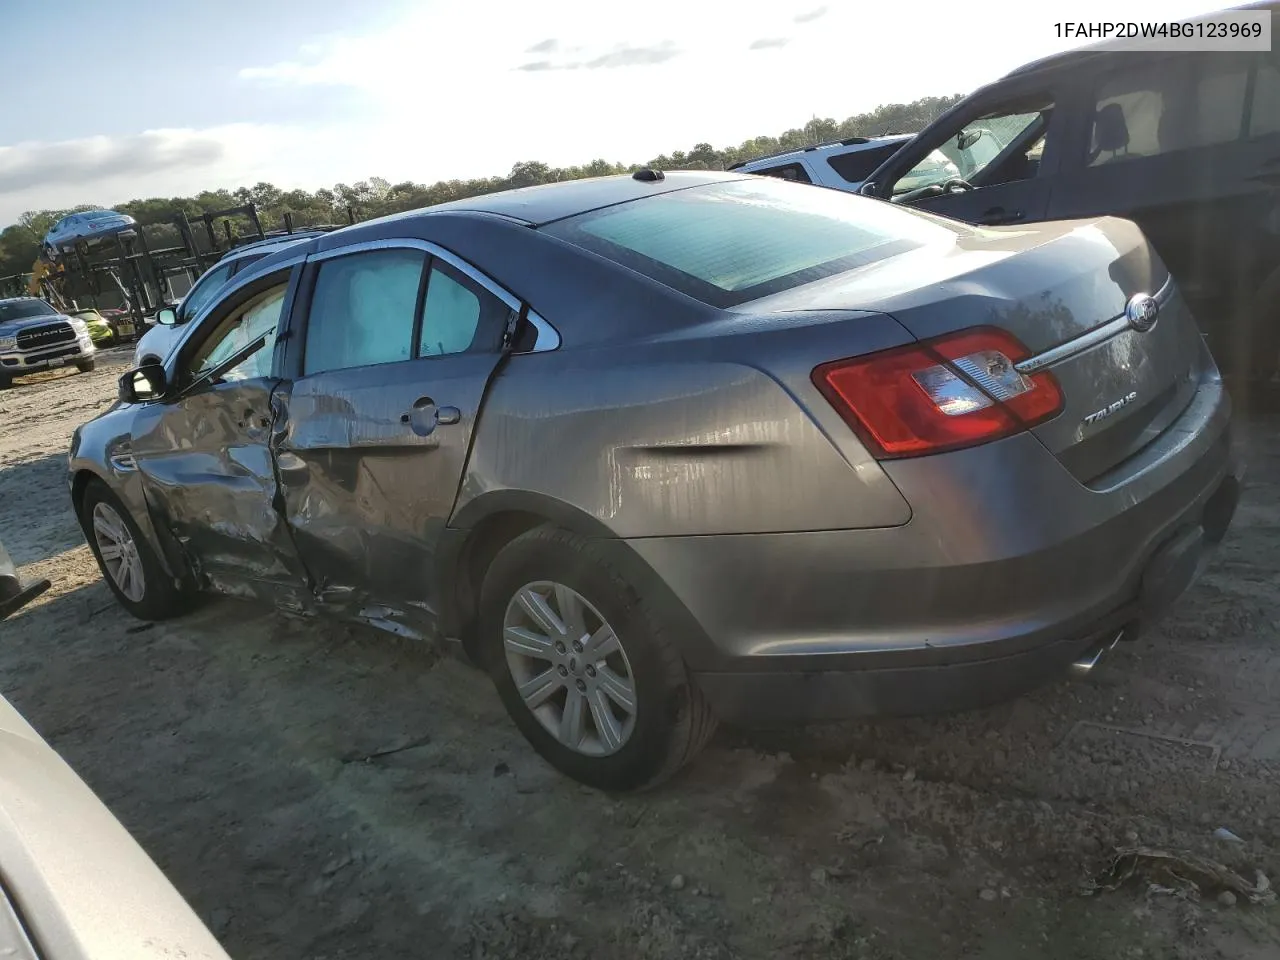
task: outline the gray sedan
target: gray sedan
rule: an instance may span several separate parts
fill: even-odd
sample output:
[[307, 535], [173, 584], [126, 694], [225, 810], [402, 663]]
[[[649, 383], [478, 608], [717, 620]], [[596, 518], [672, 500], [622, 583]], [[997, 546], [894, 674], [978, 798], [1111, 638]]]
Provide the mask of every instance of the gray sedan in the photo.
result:
[[740, 174], [643, 172], [473, 198], [355, 226], [295, 245], [244, 270], [204, 308], [164, 364], [140, 367], [121, 378], [121, 403], [73, 436], [70, 490], [90, 545], [120, 603], [150, 620], [186, 611], [200, 589], [262, 598], [294, 612], [354, 618], [408, 636], [454, 640], [490, 673], [513, 719], [539, 753], [567, 774], [605, 789], [633, 789], [662, 780], [695, 754], [720, 720], [766, 723], [958, 709], [1012, 696], [1069, 670], [1086, 671], [1117, 640], [1164, 611], [1195, 577], [1207, 548], [1226, 533], [1238, 497], [1227, 394], [1175, 283], [1135, 226], [1116, 219], [981, 230], [858, 196]]

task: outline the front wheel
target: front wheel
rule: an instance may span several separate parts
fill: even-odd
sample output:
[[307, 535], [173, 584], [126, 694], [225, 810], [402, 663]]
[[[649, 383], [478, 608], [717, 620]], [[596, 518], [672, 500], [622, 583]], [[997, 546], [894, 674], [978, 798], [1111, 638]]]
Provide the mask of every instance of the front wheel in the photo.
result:
[[716, 726], [715, 717], [688, 673], [672, 636], [593, 542], [560, 528], [543, 526], [517, 537], [496, 556], [483, 581], [480, 614], [480, 651], [509, 714], [534, 748], [557, 769], [588, 786], [614, 791], [636, 790], [656, 785], [678, 771], [707, 743]]
[[77, 361], [75, 365], [81, 373], [88, 373], [94, 371], [96, 364], [96, 360], [94, 359]]
[[89, 544], [106, 582], [118, 601], [131, 614], [144, 622], [168, 619], [187, 611], [191, 605], [189, 594], [175, 585], [165, 572], [154, 551], [123, 504], [104, 483], [95, 479], [86, 489], [81, 507], [81, 521]]

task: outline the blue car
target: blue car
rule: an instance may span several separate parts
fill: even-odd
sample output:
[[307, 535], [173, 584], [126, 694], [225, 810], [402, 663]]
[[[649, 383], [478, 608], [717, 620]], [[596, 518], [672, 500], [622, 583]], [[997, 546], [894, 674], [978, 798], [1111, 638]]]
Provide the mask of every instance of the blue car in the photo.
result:
[[91, 210], [68, 215], [59, 220], [46, 234], [44, 244], [46, 251], [55, 257], [74, 248], [77, 243], [95, 244], [125, 231], [134, 229], [137, 225], [134, 217], [111, 210]]

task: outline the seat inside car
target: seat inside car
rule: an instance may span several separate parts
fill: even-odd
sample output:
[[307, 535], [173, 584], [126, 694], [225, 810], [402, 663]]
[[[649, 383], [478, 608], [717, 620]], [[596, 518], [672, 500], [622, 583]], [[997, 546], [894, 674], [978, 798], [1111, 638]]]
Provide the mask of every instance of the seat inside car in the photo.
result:
[[1110, 153], [1114, 156], [1128, 151], [1129, 141], [1129, 134], [1123, 108], [1119, 103], [1109, 103], [1096, 112], [1094, 128], [1095, 144], [1091, 162], [1104, 153]]

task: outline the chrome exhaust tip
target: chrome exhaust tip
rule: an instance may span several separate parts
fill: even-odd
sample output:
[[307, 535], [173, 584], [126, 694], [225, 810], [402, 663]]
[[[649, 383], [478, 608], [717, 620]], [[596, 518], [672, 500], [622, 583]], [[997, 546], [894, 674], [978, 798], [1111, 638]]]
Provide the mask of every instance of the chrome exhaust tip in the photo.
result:
[[1084, 654], [1071, 663], [1069, 670], [1071, 676], [1078, 679], [1082, 679], [1088, 676], [1103, 659], [1117, 644], [1125, 634], [1125, 630], [1119, 630], [1111, 638], [1091, 648]]

